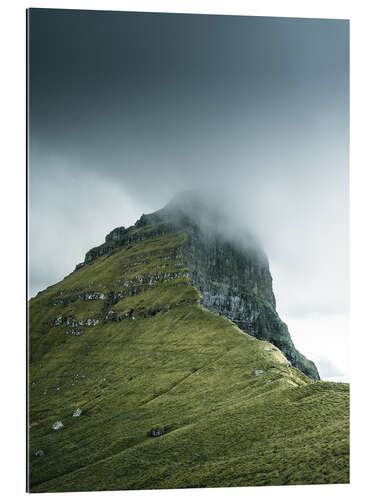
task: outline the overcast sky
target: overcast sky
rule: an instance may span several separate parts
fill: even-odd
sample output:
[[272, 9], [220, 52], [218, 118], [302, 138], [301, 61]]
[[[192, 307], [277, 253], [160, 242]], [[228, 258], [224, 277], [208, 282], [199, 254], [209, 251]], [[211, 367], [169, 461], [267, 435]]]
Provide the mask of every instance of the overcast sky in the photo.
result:
[[30, 295], [63, 278], [84, 258], [85, 251], [104, 241], [105, 234], [118, 225], [132, 225], [140, 215], [161, 208], [179, 191], [200, 188], [215, 194], [227, 212], [257, 234], [268, 255], [280, 317], [287, 323], [296, 346], [318, 364], [322, 378], [348, 376], [348, 244], [349, 22], [341, 20], [331, 20], [74, 11], [32, 9], [30, 17], [29, 181]]

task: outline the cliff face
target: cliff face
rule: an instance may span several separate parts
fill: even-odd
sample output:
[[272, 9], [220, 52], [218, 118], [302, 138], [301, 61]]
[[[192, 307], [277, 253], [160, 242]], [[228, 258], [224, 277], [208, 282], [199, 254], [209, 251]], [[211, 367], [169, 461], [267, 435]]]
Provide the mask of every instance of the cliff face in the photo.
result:
[[225, 316], [231, 320], [243, 331], [259, 339], [271, 342], [283, 352], [290, 363], [314, 380], [321, 380], [315, 364], [304, 356], [295, 348], [286, 324], [281, 321], [276, 310], [276, 303], [272, 287], [272, 279], [267, 258], [257, 241], [249, 235], [241, 234], [241, 229], [235, 228], [211, 206], [200, 198], [189, 194], [175, 199], [163, 209], [152, 214], [144, 215], [130, 228], [118, 227], [107, 235], [104, 244], [89, 251], [86, 255], [84, 263], [78, 265], [77, 268], [90, 263], [98, 257], [111, 252], [125, 245], [129, 246], [146, 238], [152, 238], [170, 233], [183, 232], [187, 236], [178, 250], [179, 256], [186, 267], [188, 280], [200, 292], [202, 305], [216, 314]]
[[262, 340], [266, 340], [277, 346], [292, 364], [315, 381], [320, 379], [317, 369], [313, 362], [307, 359], [295, 348], [286, 324], [281, 321], [276, 311], [275, 299], [272, 289], [272, 279], [267, 262], [258, 258], [254, 255], [246, 255], [228, 242], [224, 242], [220, 237], [213, 237], [207, 238], [200, 230], [191, 232], [183, 251], [189, 274], [190, 281], [200, 291], [202, 298], [201, 304], [214, 313], [228, 317], [245, 332]]

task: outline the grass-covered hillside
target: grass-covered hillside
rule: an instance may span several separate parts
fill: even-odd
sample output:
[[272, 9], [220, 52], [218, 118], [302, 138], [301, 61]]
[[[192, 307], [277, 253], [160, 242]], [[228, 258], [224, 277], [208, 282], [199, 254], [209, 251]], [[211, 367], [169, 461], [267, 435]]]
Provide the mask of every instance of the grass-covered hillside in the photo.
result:
[[96, 258], [31, 300], [29, 308], [29, 456], [29, 487], [32, 492], [236, 486], [326, 483], [349, 482], [348, 385], [313, 381], [288, 363], [282, 352], [270, 343], [245, 334], [226, 317], [216, 315], [200, 306], [198, 290], [189, 284], [180, 249], [187, 235], [180, 233], [151, 234], [147, 225], [133, 231], [145, 236]]

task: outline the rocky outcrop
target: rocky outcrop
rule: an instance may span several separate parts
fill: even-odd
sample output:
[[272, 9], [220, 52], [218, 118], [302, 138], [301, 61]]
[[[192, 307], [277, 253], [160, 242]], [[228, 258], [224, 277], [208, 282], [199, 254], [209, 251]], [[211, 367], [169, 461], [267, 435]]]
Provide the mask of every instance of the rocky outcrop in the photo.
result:
[[66, 306], [67, 305], [72, 303], [79, 299], [82, 300], [88, 301], [93, 300], [105, 300], [108, 298], [107, 297], [104, 293], [100, 292], [87, 292], [79, 294], [73, 295], [72, 295], [65, 297], [59, 297], [54, 299], [52, 303], [53, 306], [62, 305]]
[[125, 235], [129, 232], [131, 228], [126, 229], [126, 228], [122, 226], [117, 228], [116, 228], [109, 233], [106, 237], [105, 240], [106, 242], [111, 241], [119, 241], [123, 239], [124, 239]]
[[99, 319], [95, 318], [89, 318], [82, 320], [77, 320], [70, 316], [66, 317], [62, 316], [58, 316], [58, 317], [51, 321], [51, 326], [60, 326], [64, 324], [68, 326], [74, 327], [83, 326], [95, 326], [99, 323]]
[[165, 434], [165, 428], [155, 427], [151, 429], [150, 434], [151, 437], [159, 437]]
[[81, 329], [67, 329], [66, 332], [67, 335], [70, 335], [79, 336], [83, 334], [83, 330]]
[[[105, 243], [93, 248], [86, 253], [84, 263], [81, 263], [76, 266], [76, 270], [78, 270], [102, 256], [108, 254], [121, 248], [135, 243], [161, 235], [169, 233], [175, 230], [175, 226], [165, 222], [160, 223], [161, 217], [153, 217], [143, 215], [135, 225], [126, 229], [122, 227], [114, 229], [106, 237]], [[144, 230], [139, 232], [135, 230], [151, 224], [151, 220], [158, 223], [153, 227], [151, 226], [148, 231]]]

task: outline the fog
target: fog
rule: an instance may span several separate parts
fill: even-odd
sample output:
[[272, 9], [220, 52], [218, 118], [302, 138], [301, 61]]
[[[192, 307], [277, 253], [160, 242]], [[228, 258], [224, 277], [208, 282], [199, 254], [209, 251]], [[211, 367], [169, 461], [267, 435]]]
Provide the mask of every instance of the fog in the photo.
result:
[[348, 179], [348, 110], [349, 30], [348, 21], [244, 17], [106, 13], [30, 9], [29, 182], [29, 292], [31, 296], [70, 273], [90, 248], [103, 242], [106, 234], [115, 227], [132, 225], [143, 213], [150, 213], [164, 206], [176, 193], [196, 188], [213, 197], [235, 226], [253, 232], [261, 242], [269, 259], [279, 315], [288, 324], [295, 346], [316, 362], [323, 378], [349, 376], [348, 347]]

